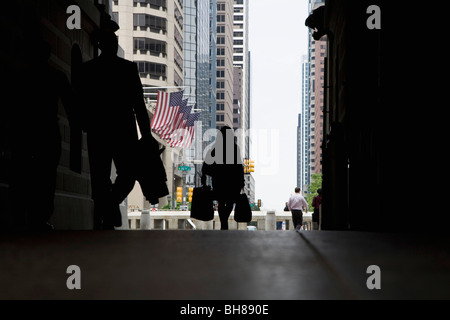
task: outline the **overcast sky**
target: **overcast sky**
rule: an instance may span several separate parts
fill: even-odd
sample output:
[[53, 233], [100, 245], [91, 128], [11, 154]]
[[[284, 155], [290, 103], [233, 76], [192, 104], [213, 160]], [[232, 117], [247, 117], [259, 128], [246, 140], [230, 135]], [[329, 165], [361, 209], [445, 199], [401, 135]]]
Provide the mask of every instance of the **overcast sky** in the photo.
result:
[[301, 71], [302, 55], [307, 54], [307, 38], [308, 30], [304, 23], [308, 13], [308, 0], [250, 0], [249, 17], [249, 49], [251, 53], [251, 84], [252, 96], [251, 109], [252, 117], [253, 151], [252, 157], [255, 161], [255, 168], [256, 200], [262, 199], [264, 209], [282, 210], [296, 186], [296, 180], [297, 171], [296, 164], [298, 115], [301, 111], [302, 84]]

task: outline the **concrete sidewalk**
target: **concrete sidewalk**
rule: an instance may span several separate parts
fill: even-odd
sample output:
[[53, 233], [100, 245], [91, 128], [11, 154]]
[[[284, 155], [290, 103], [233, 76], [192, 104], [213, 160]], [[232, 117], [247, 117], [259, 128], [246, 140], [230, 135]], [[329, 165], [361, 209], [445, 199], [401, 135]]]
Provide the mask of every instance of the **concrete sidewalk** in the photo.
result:
[[[352, 232], [300, 231], [65, 231], [40, 234], [0, 235], [0, 299], [146, 299], [169, 300], [274, 300], [322, 299], [450, 299], [450, 237], [364, 233]], [[67, 274], [67, 268], [72, 265], [79, 266], [81, 289], [68, 290], [66, 283], [71, 274]], [[381, 289], [368, 290], [367, 281], [372, 274], [367, 273], [367, 267], [378, 266]]]

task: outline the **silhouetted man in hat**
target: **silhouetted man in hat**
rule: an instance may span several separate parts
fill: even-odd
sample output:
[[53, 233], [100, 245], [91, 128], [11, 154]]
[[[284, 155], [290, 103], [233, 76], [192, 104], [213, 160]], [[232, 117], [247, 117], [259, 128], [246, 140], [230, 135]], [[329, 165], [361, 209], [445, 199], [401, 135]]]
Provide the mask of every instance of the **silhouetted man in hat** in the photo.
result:
[[[136, 180], [134, 159], [139, 156], [137, 152], [138, 133], [136, 124], [137, 120], [142, 138], [147, 139], [158, 153], [158, 144], [151, 134], [150, 122], [144, 99], [142, 86], [136, 64], [121, 58], [117, 56], [118, 40], [114, 32], [110, 31], [100, 33], [99, 46], [101, 53], [99, 57], [82, 65], [80, 86], [83, 127], [87, 134], [91, 178], [92, 196], [95, 205], [94, 218], [94, 229], [113, 229], [122, 225], [119, 206], [133, 188]], [[110, 177], [112, 160], [117, 170], [117, 176], [113, 185]]]

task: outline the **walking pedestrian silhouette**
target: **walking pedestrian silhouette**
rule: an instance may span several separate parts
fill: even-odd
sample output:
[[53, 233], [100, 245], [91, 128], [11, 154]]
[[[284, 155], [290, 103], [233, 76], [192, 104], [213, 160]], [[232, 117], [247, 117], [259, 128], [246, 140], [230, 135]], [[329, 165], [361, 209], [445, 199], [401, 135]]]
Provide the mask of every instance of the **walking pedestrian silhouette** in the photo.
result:
[[[11, 91], [7, 93], [12, 100], [5, 104], [8, 109], [7, 116], [9, 125], [8, 140], [10, 146], [11, 156], [9, 171], [9, 200], [11, 208], [18, 207], [10, 215], [7, 228], [15, 230], [49, 230], [54, 229], [48, 222], [54, 211], [54, 199], [57, 169], [61, 154], [61, 136], [58, 124], [58, 104], [61, 99], [70, 122], [73, 122], [73, 92], [67, 77], [64, 73], [51, 67], [48, 62], [51, 52], [51, 46], [40, 38], [31, 38], [28, 44], [32, 50], [23, 63], [22, 68], [17, 68], [8, 80]], [[33, 75], [34, 80], [32, 85], [23, 84], [23, 74]]]
[[[98, 37], [98, 42], [101, 53], [99, 57], [83, 64], [81, 68], [79, 89], [82, 126], [87, 135], [91, 179], [92, 195], [94, 202], [94, 229], [113, 229], [122, 225], [122, 220], [119, 206], [134, 187], [137, 175], [137, 167], [134, 160], [138, 156], [138, 133], [136, 124], [137, 120], [142, 138], [154, 152], [159, 152], [157, 142], [151, 134], [150, 123], [144, 100], [142, 85], [136, 64], [117, 56], [118, 46], [118, 40], [113, 28], [101, 31]], [[113, 160], [117, 171], [117, 176], [113, 185], [110, 177]]]
[[216, 142], [210, 152], [208, 152], [202, 167], [202, 177], [201, 179], [202, 185], [206, 185], [206, 176], [211, 176], [212, 180], [213, 194], [214, 199], [218, 201], [218, 211], [221, 224], [221, 230], [228, 230], [228, 220], [234, 205], [237, 201], [240, 194], [241, 190], [245, 185], [244, 172], [239, 148], [236, 143], [233, 131], [229, 126], [223, 126], [217, 136]]

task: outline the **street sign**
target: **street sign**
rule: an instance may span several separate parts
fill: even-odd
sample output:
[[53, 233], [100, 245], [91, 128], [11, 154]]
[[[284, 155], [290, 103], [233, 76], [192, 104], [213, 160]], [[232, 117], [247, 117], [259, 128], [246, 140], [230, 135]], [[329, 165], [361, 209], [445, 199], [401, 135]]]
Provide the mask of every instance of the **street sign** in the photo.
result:
[[178, 169], [178, 171], [191, 171], [191, 167], [187, 166], [179, 166]]

